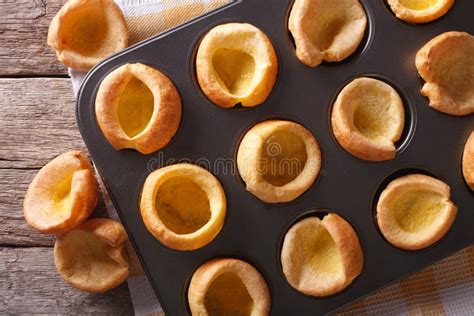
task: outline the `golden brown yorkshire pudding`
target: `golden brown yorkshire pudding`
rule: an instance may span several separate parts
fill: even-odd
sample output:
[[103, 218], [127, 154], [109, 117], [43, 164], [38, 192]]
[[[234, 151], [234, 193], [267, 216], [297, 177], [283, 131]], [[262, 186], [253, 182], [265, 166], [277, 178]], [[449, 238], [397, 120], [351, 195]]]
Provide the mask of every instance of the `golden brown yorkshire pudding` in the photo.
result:
[[56, 268], [65, 281], [74, 287], [87, 292], [105, 292], [121, 284], [129, 276], [129, 270], [128, 257], [124, 245], [127, 238], [126, 232], [121, 224], [112, 220], [103, 218], [97, 218], [88, 220], [78, 227], [60, 236], [56, 241], [54, 248], [54, 256]]
[[395, 142], [399, 140], [402, 134], [404, 125], [404, 109], [402, 101], [396, 90], [384, 82], [375, 79], [362, 77], [354, 80], [344, 87], [337, 97], [333, 107], [331, 119], [333, 132], [340, 145], [351, 154], [361, 159], [379, 161], [393, 159], [396, 154]]
[[193, 250], [204, 246], [213, 240], [222, 228], [226, 212], [226, 199], [225, 194], [218, 180], [206, 170], [198, 166], [190, 164], [176, 164], [161, 168], [151, 173], [145, 181], [142, 193], [140, 205], [141, 214], [146, 227], [151, 234], [163, 244], [171, 248], [179, 250]]
[[450, 189], [448, 185], [441, 181], [432, 177], [420, 174], [414, 174], [401, 177], [391, 182], [381, 194], [377, 206], [377, 220], [379, 228], [386, 239], [393, 245], [399, 248], [407, 250], [417, 250], [430, 246], [443, 237], [451, 227], [457, 213], [457, 208], [450, 199]]
[[463, 173], [465, 180], [471, 189], [472, 190], [474, 191], [474, 132], [471, 132], [471, 133], [465, 145], [462, 161], [462, 167]]
[[95, 107], [97, 122], [108, 141], [117, 150], [127, 148], [135, 149], [144, 154], [149, 154], [166, 146], [178, 129], [181, 117], [181, 102], [179, 94], [171, 80], [158, 70], [139, 63], [126, 64], [116, 69], [106, 76], [99, 86]]
[[95, 207], [98, 199], [98, 187], [94, 175], [92, 167], [85, 154], [79, 151], [71, 151], [60, 155], [44, 166], [38, 173], [30, 184], [26, 193], [24, 203], [24, 215], [28, 224], [42, 232], [59, 234], [74, 228], [83, 222], [91, 213]]
[[285, 236], [281, 254], [281, 261], [284, 274], [290, 285], [300, 292], [311, 296], [320, 297], [334, 294], [344, 289], [361, 273], [363, 266], [363, 253], [356, 233], [349, 223], [335, 213], [330, 213], [321, 220], [317, 217], [305, 218], [292, 226]]
[[68, 0], [53, 19], [50, 25], [48, 35], [48, 45], [55, 49], [58, 58], [61, 63], [71, 68], [83, 71], [87, 71], [106, 57], [115, 53], [127, 47], [128, 43], [128, 34], [127, 25], [123, 14], [120, 8], [111, 0]]
[[311, 186], [319, 173], [321, 162], [321, 155], [318, 143], [310, 131], [297, 123], [279, 120], [269, 120], [256, 125], [249, 130], [242, 140], [237, 153], [237, 165], [241, 176], [246, 185], [247, 190], [263, 201], [270, 203], [288, 202], [297, 198]]
[[258, 271], [252, 265], [240, 260], [223, 258], [211, 260], [205, 263], [196, 270], [191, 280], [188, 292], [188, 302], [192, 315], [206, 316], [223, 315], [232, 315], [265, 316], [269, 314], [270, 306], [270, 297], [269, 290], [265, 281]]
[[474, 113], [474, 57], [474, 36], [464, 32], [446, 32], [430, 40], [423, 48], [419, 50], [416, 56], [416, 66], [420, 75], [426, 82], [421, 90], [421, 94], [429, 98], [429, 105], [438, 111], [452, 115], [459, 116], [466, 115]]
[[323, 61], [334, 62], [343, 60], [352, 54], [360, 44], [365, 32], [367, 21], [365, 12], [359, 0], [295, 0], [292, 8], [290, 14], [288, 27], [294, 39], [296, 47], [296, 54], [299, 60], [306, 65], [312, 67], [316, 67]]
[[264, 102], [270, 93], [275, 82], [278, 70], [277, 56], [269, 39], [261, 30], [251, 24], [243, 23], [227, 23], [215, 27], [206, 34], [199, 46], [196, 59], [196, 72], [199, 85], [206, 96], [217, 105], [223, 108], [230, 108], [240, 103], [245, 107], [255, 106]]
[[426, 23], [437, 19], [447, 13], [454, 3], [454, 0], [388, 0], [388, 5], [389, 3], [391, 9], [398, 18], [407, 22], [412, 23]]

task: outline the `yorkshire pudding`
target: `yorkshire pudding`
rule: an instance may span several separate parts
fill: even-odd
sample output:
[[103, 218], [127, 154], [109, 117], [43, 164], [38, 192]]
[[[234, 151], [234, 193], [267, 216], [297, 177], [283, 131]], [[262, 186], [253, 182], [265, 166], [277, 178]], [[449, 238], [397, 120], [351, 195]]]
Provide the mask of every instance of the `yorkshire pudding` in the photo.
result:
[[215, 27], [206, 34], [199, 46], [196, 59], [196, 69], [199, 85], [206, 96], [217, 105], [223, 108], [230, 108], [239, 103], [246, 108], [258, 105], [264, 102], [270, 93], [275, 82], [278, 70], [277, 56], [269, 39], [261, 30], [251, 24], [243, 23], [227, 23]]
[[465, 145], [462, 161], [462, 167], [463, 173], [465, 180], [471, 189], [472, 190], [474, 191], [474, 132], [471, 132], [471, 133]]
[[181, 102], [179, 94], [174, 85], [167, 76], [155, 69], [139, 63], [126, 64], [116, 69], [106, 76], [99, 86], [95, 106], [97, 121], [103, 133], [111, 145], [117, 150], [127, 148], [135, 149], [144, 154], [149, 154], [166, 146], [178, 129], [181, 117]]
[[264, 202], [272, 203], [287, 202], [294, 200], [307, 190], [314, 182], [319, 172], [321, 164], [321, 155], [318, 143], [310, 131], [297, 123], [279, 120], [269, 120], [256, 125], [247, 132], [242, 140], [237, 153], [237, 165], [241, 176], [246, 185], [246, 189]]
[[196, 270], [191, 280], [188, 292], [188, 299], [189, 305], [192, 315], [206, 316], [223, 315], [232, 315], [265, 316], [269, 314], [270, 306], [270, 297], [269, 290], [265, 281], [258, 271], [252, 265], [240, 260], [223, 258], [209, 261], [205, 263]]
[[448, 12], [451, 7], [454, 3], [454, 0], [388, 0], [388, 5], [389, 3], [391, 9], [399, 19], [403, 20], [410, 23], [425, 23], [430, 22], [439, 18]]
[[402, 134], [404, 125], [404, 109], [402, 101], [396, 90], [384, 82], [375, 79], [362, 77], [352, 81], [340, 92], [334, 104], [331, 119], [333, 132], [340, 145], [351, 154], [361, 159], [373, 161], [380, 161], [392, 159], [396, 156], [395, 142], [399, 140]]
[[30, 184], [26, 193], [24, 203], [24, 215], [28, 224], [42, 232], [59, 234], [74, 228], [83, 222], [91, 213], [95, 207], [98, 199], [98, 187], [94, 175], [92, 167], [85, 154], [79, 151], [71, 151], [60, 155], [44, 166], [38, 173]]
[[292, 226], [285, 236], [281, 254], [281, 261], [284, 274], [290, 285], [300, 292], [315, 297], [321, 297], [334, 294], [344, 289], [361, 273], [363, 266], [363, 255], [357, 234], [348, 222], [334, 213], [330, 213], [321, 220], [317, 217], [305, 218]]
[[121, 284], [129, 276], [129, 268], [128, 259], [124, 244], [127, 239], [126, 232], [121, 224], [109, 219], [102, 218], [100, 219], [90, 219], [78, 227], [60, 236], [56, 241], [54, 248], [54, 256], [56, 268], [65, 281], [74, 287], [84, 291], [98, 293], [105, 292]]
[[126, 22], [123, 14], [121, 10], [113, 1], [107, 0], [68, 0], [53, 19], [50, 25], [48, 33], [48, 45], [55, 49], [58, 58], [61, 63], [71, 68], [83, 71], [87, 71], [106, 57], [115, 53], [127, 47], [128, 43], [128, 31]]
[[450, 199], [450, 187], [443, 182], [432, 177], [420, 174], [414, 174], [401, 177], [391, 182], [381, 194], [377, 206], [377, 214], [376, 216], [379, 228], [386, 239], [393, 245], [399, 248], [407, 250], [416, 250], [428, 247], [443, 237], [451, 227], [457, 212], [457, 208]]
[[423, 48], [419, 50], [416, 56], [416, 66], [420, 75], [426, 82], [421, 90], [421, 94], [429, 98], [429, 105], [435, 109], [441, 112], [456, 116], [468, 115], [474, 112], [474, 57], [474, 36], [464, 32], [446, 32], [430, 40]]
[[222, 228], [226, 212], [226, 199], [225, 194], [218, 180], [210, 173], [201, 167], [190, 164], [177, 164], [161, 168], [151, 173], [145, 181], [142, 193], [140, 205], [141, 214], [146, 227], [151, 234], [163, 244], [173, 249], [182, 250], [192, 250], [200, 248], [212, 241]]
[[295, 41], [297, 58], [306, 65], [312, 67], [316, 67], [323, 61], [334, 62], [343, 60], [352, 54], [360, 44], [365, 32], [367, 21], [365, 12], [359, 0], [295, 0], [292, 8], [290, 14], [288, 27]]

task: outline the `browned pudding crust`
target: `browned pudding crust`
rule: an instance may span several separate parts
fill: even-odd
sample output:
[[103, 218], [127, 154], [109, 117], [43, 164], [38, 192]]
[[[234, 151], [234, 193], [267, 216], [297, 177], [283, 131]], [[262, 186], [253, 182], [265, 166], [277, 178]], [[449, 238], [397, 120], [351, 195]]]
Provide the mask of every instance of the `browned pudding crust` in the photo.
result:
[[81, 224], [91, 213], [95, 207], [98, 199], [98, 190], [97, 183], [94, 176], [93, 169], [85, 154], [79, 151], [71, 151], [60, 155], [52, 160], [41, 169], [30, 184], [26, 193], [24, 203], [24, 215], [28, 224], [42, 232], [59, 234], [74, 228]]
[[457, 213], [457, 209], [450, 198], [450, 187], [443, 182], [432, 177], [420, 174], [413, 174], [398, 178], [391, 182], [381, 194], [377, 206], [377, 220], [379, 228], [386, 239], [393, 245], [399, 248], [407, 250], [417, 250], [430, 246], [442, 238], [448, 231], [451, 227]]
[[78, 227], [58, 237], [54, 247], [54, 256], [56, 268], [61, 275], [70, 285], [83, 291], [100, 293], [105, 292], [117, 286], [127, 279], [129, 272], [129, 267], [127, 254], [124, 247], [124, 243], [127, 239], [125, 231], [121, 224], [109, 219], [102, 218], [100, 219], [90, 219]]
[[132, 148], [144, 154], [149, 154], [166, 146], [175, 134], [179, 126], [181, 115], [181, 101], [177, 90], [169, 78], [158, 70], [140, 63], [126, 64], [109, 73], [100, 84], [96, 99], [95, 108], [97, 121], [104, 135], [111, 145], [116, 149]]
[[421, 90], [421, 94], [429, 98], [429, 105], [438, 111], [452, 115], [459, 116], [466, 115], [474, 113], [474, 57], [474, 36], [464, 32], [447, 32], [433, 38], [419, 50], [416, 56], [416, 66], [420, 75], [426, 82]]
[[425, 23], [433, 21], [439, 18], [447, 13], [454, 3], [454, 0], [388, 0], [388, 5], [389, 3], [391, 9], [398, 18], [407, 22], [412, 23]]
[[161, 168], [151, 173], [147, 178], [143, 187], [140, 203], [141, 215], [147, 229], [155, 238], [168, 247], [179, 250], [192, 250], [200, 248], [212, 241], [220, 231], [223, 225], [226, 213], [226, 199], [225, 194], [217, 178], [206, 170], [198, 166], [190, 164], [176, 164]]
[[293, 122], [280, 120], [269, 120], [256, 125], [249, 130], [240, 143], [237, 155], [237, 164], [239, 172], [246, 185], [246, 189], [263, 201], [270, 203], [276, 203], [292, 201], [301, 195], [313, 184], [319, 173], [321, 165], [321, 154], [318, 143], [310, 131], [298, 124]]
[[359, 240], [356, 233], [349, 223], [336, 214], [330, 213], [321, 220], [317, 217], [305, 218], [292, 226], [285, 236], [281, 254], [281, 261], [284, 274], [290, 285], [298, 291], [311, 296], [322, 297], [334, 294], [343, 290], [361, 273], [363, 266], [363, 255]]
[[366, 15], [362, 6], [358, 0], [295, 0], [291, 10], [288, 25], [290, 31], [295, 41], [296, 49], [296, 55], [301, 62], [311, 67], [317, 67], [322, 61], [335, 62], [340, 61], [351, 55], [359, 45], [363, 38], [365, 32], [367, 21]]
[[127, 47], [128, 43], [128, 31], [126, 22], [123, 14], [120, 8], [111, 0], [68, 0], [53, 19], [50, 25], [48, 33], [48, 45], [55, 49], [60, 62], [71, 68], [83, 71], [87, 71], [106, 57], [115, 53]]
[[205, 95], [218, 106], [225, 108], [230, 108], [240, 103], [244, 107], [256, 106], [264, 102], [270, 93], [275, 83], [278, 70], [278, 63], [275, 51], [268, 37], [259, 29], [251, 24], [243, 23], [228, 23], [216, 26], [205, 35], [199, 46], [196, 58], [196, 71], [199, 84]]
[[243, 261], [235, 259], [219, 258], [207, 262], [200, 266], [193, 275], [188, 291], [188, 302], [192, 315], [206, 316], [207, 315], [239, 315], [264, 316], [269, 315], [270, 307], [270, 295], [268, 287], [265, 281], [258, 271], [251, 265]]
[[354, 80], [344, 87], [336, 99], [332, 112], [331, 120], [333, 132], [340, 145], [351, 154], [361, 159], [373, 161], [380, 161], [392, 159], [396, 156], [395, 142], [399, 140], [403, 131], [405, 117], [403, 103], [397, 91], [385, 82], [375, 79], [363, 77]]
[[474, 191], [474, 132], [471, 132], [471, 133], [465, 145], [463, 154], [462, 165], [463, 174], [466, 181], [470, 188]]

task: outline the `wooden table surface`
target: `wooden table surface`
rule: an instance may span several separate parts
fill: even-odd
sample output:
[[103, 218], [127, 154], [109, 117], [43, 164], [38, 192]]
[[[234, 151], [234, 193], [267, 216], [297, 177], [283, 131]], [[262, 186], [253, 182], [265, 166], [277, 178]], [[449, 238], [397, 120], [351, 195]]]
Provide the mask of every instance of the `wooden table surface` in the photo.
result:
[[[72, 149], [86, 150], [75, 122], [75, 100], [70, 80], [67, 75], [67, 69], [58, 62], [54, 52], [46, 44], [47, 32], [50, 21], [62, 5], [61, 0], [0, 0], [0, 228], [0, 314], [10, 313], [19, 314], [63, 314], [74, 313], [128, 315], [133, 313], [133, 307], [126, 283], [105, 294], [90, 294], [73, 289], [62, 280], [54, 266], [53, 254], [54, 236], [39, 233], [27, 225], [24, 220], [22, 207], [23, 197], [29, 183], [40, 168], [50, 160], [59, 154]], [[105, 206], [101, 201], [94, 215], [105, 216]]]
[[[75, 100], [70, 80], [67, 75], [67, 69], [58, 62], [54, 53], [46, 44], [48, 25], [65, 0], [0, 0], [0, 228], [0, 314], [105, 314], [124, 315], [133, 314], [133, 308], [127, 285], [123, 284], [117, 288], [105, 294], [90, 294], [73, 289], [62, 280], [54, 268], [53, 254], [54, 236], [39, 233], [27, 225], [23, 216], [22, 202], [27, 186], [41, 167], [60, 153], [73, 149], [86, 150], [75, 122]], [[104, 204], [101, 200], [93, 216], [106, 216]]]

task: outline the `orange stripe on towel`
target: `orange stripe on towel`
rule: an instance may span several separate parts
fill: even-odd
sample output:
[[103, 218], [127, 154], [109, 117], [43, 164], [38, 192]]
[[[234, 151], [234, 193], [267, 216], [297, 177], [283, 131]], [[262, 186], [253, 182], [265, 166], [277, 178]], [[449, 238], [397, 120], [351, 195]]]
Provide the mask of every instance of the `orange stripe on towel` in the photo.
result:
[[470, 247], [460, 251], [449, 257], [444, 259], [432, 266], [439, 290], [450, 288], [474, 281], [474, 248]]
[[471, 272], [471, 277], [473, 281], [474, 279], [474, 246], [470, 246], [470, 247], [466, 249], [468, 262], [469, 267]]
[[438, 292], [437, 283], [432, 268], [428, 267], [413, 276], [409, 277], [401, 282], [400, 283], [400, 287], [403, 292], [409, 315], [446, 315], [443, 304]]

